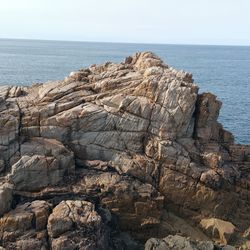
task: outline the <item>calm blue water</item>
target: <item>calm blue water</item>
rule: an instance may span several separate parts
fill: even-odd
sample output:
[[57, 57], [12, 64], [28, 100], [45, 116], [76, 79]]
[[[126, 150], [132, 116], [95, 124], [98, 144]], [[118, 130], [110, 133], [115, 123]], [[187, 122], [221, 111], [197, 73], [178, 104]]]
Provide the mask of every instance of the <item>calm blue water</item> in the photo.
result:
[[200, 87], [200, 92], [209, 91], [215, 93], [223, 103], [223, 105], [220, 116], [220, 120], [226, 128], [234, 133], [237, 142], [250, 144], [250, 47], [210, 46], [176, 45], [161, 45], [127, 44], [97, 43], [77, 42], [42, 41], [24, 40], [14, 40], [0, 39], [0, 85], [9, 84], [28, 85], [35, 82], [43, 82], [50, 80], [62, 79], [72, 71], [85, 67], [91, 64], [109, 61], [119, 62], [129, 55], [139, 51], [153, 51], [163, 59], [168, 64], [178, 69], [182, 69], [193, 73], [194, 78]]

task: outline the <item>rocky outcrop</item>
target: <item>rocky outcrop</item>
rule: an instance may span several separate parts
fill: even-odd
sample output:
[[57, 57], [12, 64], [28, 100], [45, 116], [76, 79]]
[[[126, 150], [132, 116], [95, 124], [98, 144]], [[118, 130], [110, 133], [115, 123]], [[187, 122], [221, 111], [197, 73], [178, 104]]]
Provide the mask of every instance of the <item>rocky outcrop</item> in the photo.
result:
[[[159, 58], [150, 52], [138, 53], [119, 64], [109, 62], [102, 65], [94, 65], [71, 74], [63, 80], [25, 87], [0, 87], [0, 217], [2, 214], [0, 245], [14, 249], [26, 249], [26, 245], [34, 249], [67, 249], [71, 248], [92, 249], [123, 249], [142, 246], [143, 242], [152, 237], [161, 237], [182, 232], [183, 236], [190, 236], [192, 231], [195, 239], [205, 238], [239, 246], [247, 243], [247, 237], [241, 237], [249, 226], [250, 217], [249, 192], [250, 147], [234, 144], [234, 138], [217, 120], [221, 104], [214, 95], [207, 93], [199, 94], [197, 85], [193, 83], [192, 74], [173, 70]], [[33, 202], [43, 203], [45, 216], [45, 225], [41, 230], [36, 228], [36, 214], [33, 208]], [[25, 220], [28, 224], [15, 222], [15, 230], [9, 230], [5, 220], [15, 213], [23, 214], [20, 221]], [[128, 233], [141, 242], [130, 242], [122, 233]], [[183, 221], [189, 230], [181, 230], [179, 220]], [[219, 227], [210, 221], [223, 222]], [[166, 211], [172, 214], [171, 218], [165, 216]]]

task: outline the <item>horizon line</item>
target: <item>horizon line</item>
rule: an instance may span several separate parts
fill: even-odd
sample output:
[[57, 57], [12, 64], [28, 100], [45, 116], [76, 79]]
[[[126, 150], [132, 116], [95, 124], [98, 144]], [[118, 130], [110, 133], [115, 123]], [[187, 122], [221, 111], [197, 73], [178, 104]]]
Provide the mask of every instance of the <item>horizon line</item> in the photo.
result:
[[60, 42], [69, 42], [88, 43], [97, 43], [116, 44], [131, 44], [150, 45], [167, 45], [186, 46], [213, 46], [232, 47], [250, 47], [250, 45], [242, 44], [209, 44], [203, 43], [205, 44], [199, 43], [162, 43], [142, 42], [133, 42], [113, 41], [103, 41], [83, 40], [64, 40], [50, 39], [30, 38], [12, 38], [0, 37], [0, 40], [17, 40], [36, 41], [41, 41]]

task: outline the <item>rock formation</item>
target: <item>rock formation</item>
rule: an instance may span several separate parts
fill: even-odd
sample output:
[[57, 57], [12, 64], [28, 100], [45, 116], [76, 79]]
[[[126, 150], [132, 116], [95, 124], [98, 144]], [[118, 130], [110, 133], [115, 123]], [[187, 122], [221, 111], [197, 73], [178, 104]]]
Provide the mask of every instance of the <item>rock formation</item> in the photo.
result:
[[214, 246], [212, 242], [211, 241], [207, 241], [203, 242], [204, 241], [198, 242], [200, 241], [194, 241], [178, 235], [173, 236], [169, 234], [169, 236], [161, 240], [156, 239], [152, 238], [147, 241], [145, 245], [145, 250], [163, 250], [161, 249], [170, 250], [183, 250], [187, 249], [200, 250], [214, 250]]
[[[193, 83], [192, 75], [169, 67], [161, 59], [149, 52], [138, 53], [119, 64], [108, 62], [102, 65], [94, 65], [71, 74], [63, 80], [34, 85], [30, 87], [0, 87], [0, 246], [7, 249], [141, 249], [146, 241], [145, 249], [173, 249], [173, 243], [179, 249], [213, 249], [214, 245], [218, 246], [232, 245], [242, 249], [248, 249], [249, 244], [250, 210], [250, 146], [235, 144], [232, 134], [224, 129], [217, 120], [221, 104], [214, 95], [207, 93], [199, 94], [197, 85]], [[152, 237], [165, 238], [162, 240], [148, 239]]]

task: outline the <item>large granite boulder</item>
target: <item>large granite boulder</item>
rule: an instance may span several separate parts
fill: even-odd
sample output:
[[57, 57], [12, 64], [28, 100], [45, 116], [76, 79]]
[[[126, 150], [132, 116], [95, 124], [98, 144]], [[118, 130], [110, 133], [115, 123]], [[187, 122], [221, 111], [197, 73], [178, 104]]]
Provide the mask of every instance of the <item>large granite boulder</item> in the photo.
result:
[[51, 241], [51, 245], [52, 249], [94, 249], [108, 249], [108, 241], [102, 220], [101, 216], [96, 212], [93, 204], [89, 202], [83, 201], [63, 201], [58, 205], [54, 208], [52, 214], [49, 216], [47, 229]]

